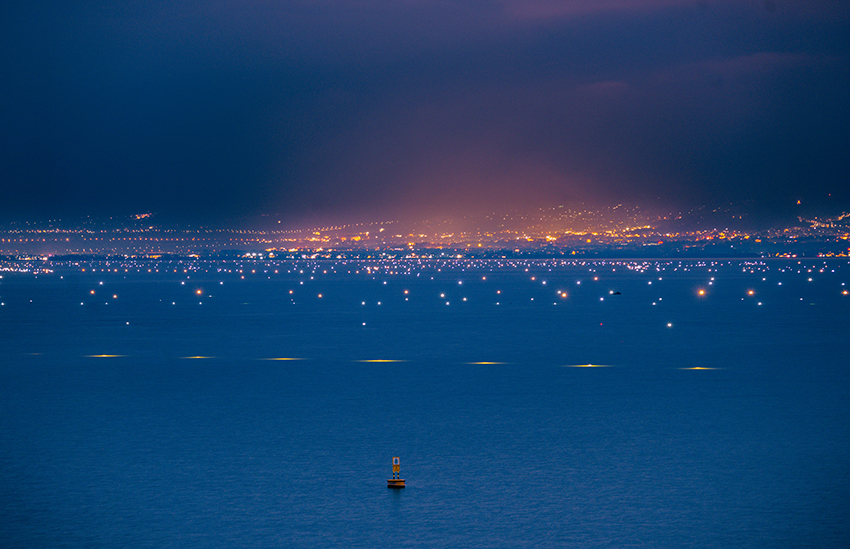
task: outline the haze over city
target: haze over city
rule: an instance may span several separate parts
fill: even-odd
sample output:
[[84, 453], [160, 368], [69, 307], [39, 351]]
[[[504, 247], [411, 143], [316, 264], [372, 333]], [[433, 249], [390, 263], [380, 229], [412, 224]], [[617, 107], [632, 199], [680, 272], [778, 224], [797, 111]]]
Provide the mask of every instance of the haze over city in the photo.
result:
[[231, 226], [271, 215], [290, 228], [390, 220], [456, 219], [580, 203], [598, 211], [624, 204], [673, 212], [742, 202], [760, 218], [794, 219], [798, 203], [812, 215], [834, 216], [850, 209], [850, 171], [847, 88], [850, 83], [847, 2], [666, 0], [622, 2], [523, 0], [451, 2], [409, 1], [104, 2], [98, 1], [60, 5], [42, 2], [12, 3], [0, 8], [0, 70], [4, 75], [0, 167], [0, 215], [5, 222], [156, 213], [163, 222]]

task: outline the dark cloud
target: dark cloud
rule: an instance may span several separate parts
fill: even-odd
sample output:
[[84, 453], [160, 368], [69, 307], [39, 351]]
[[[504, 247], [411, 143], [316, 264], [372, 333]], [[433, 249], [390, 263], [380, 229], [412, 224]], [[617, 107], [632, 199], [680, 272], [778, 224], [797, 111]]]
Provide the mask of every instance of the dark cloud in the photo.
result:
[[844, 2], [757, 2], [661, 0], [350, 1], [185, 2], [84, 2], [58, 7], [39, 1], [0, 8], [0, 69], [3, 75], [0, 147], [0, 212], [7, 216], [115, 213], [152, 210], [178, 218], [211, 221], [277, 211], [292, 218], [375, 217], [456, 213], [575, 200], [682, 204], [743, 198], [767, 207], [800, 197], [850, 204], [846, 89], [850, 83], [848, 44], [850, 10]]

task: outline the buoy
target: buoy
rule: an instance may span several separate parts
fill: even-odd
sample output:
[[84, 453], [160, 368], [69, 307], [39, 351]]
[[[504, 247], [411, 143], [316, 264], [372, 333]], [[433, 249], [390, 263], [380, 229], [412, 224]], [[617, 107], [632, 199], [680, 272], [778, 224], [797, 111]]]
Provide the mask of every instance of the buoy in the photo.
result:
[[392, 459], [393, 471], [392, 478], [387, 480], [388, 484], [388, 488], [395, 488], [393, 489], [405, 488], [405, 480], [400, 478], [400, 457], [393, 457]]

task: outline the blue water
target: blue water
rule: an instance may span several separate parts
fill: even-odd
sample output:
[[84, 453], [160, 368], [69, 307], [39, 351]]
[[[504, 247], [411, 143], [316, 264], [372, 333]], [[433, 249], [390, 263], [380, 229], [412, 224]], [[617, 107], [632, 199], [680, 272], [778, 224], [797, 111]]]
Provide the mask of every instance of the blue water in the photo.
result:
[[[52, 274], [1, 273], [0, 305], [0, 546], [14, 547], [847, 547], [850, 543], [850, 363], [847, 355], [850, 325], [850, 266], [847, 261], [777, 260], [763, 262], [561, 263], [545, 262], [370, 263], [338, 262], [108, 264], [96, 263], [58, 268]], [[400, 456], [405, 490], [387, 490], [392, 456]]]

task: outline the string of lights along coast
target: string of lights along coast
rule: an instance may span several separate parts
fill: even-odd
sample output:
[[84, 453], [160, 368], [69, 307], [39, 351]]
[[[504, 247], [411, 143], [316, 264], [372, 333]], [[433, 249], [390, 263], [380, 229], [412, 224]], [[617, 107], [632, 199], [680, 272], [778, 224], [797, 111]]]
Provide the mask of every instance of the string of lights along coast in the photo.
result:
[[[321, 260], [281, 261], [267, 260], [211, 261], [191, 259], [157, 261], [125, 259], [94, 261], [70, 260], [52, 262], [47, 266], [39, 260], [0, 263], [0, 272], [5, 271], [7, 288], [13, 277], [32, 275], [48, 280], [87, 280], [85, 292], [75, 292], [79, 308], [110, 307], [115, 316], [135, 306], [131, 289], [134, 281], [144, 281], [161, 287], [157, 303], [174, 308], [223, 306], [239, 296], [240, 288], [256, 288], [256, 283], [266, 281], [265, 301], [244, 302], [245, 310], [267, 307], [268, 302], [317, 312], [331, 307], [351, 312], [362, 328], [383, 321], [382, 311], [393, 314], [421, 312], [421, 307], [441, 307], [447, 315], [458, 308], [458, 314], [494, 307], [531, 309], [545, 307], [566, 308], [596, 300], [595, 314], [609, 314], [623, 302], [668, 312], [671, 302], [706, 305], [718, 301], [731, 306], [734, 300], [742, 307], [774, 305], [776, 299], [806, 302], [821, 283], [830, 285], [833, 299], [847, 298], [850, 288], [844, 278], [848, 263], [840, 260], [658, 260], [654, 261], [500, 260]], [[6, 291], [1, 306], [19, 306], [23, 296]], [[671, 318], [660, 324], [672, 329], [677, 319]], [[677, 287], [677, 293], [664, 296], [670, 287]]]

